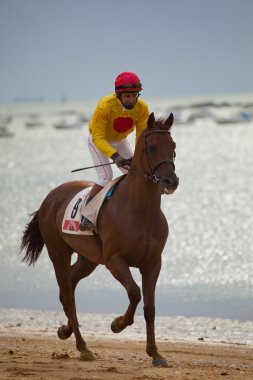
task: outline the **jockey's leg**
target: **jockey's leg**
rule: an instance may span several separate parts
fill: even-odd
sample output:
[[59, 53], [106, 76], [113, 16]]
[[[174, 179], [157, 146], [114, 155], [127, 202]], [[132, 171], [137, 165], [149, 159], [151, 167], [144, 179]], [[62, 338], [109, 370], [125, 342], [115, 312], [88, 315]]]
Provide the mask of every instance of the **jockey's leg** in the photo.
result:
[[[111, 167], [108, 165], [105, 166], [100, 166], [95, 168], [98, 178], [96, 182], [93, 186], [89, 195], [85, 203], [85, 207], [106, 184], [112, 180], [113, 175]], [[93, 162], [95, 166], [99, 165], [108, 164], [110, 160], [97, 148], [93, 142], [91, 134], [88, 137], [87, 143]], [[95, 227], [87, 218], [83, 218], [79, 225], [79, 229], [83, 231], [90, 229], [94, 231]]]
[[[104, 187], [95, 183], [92, 188], [90, 194], [89, 194], [85, 203], [85, 207], [100, 191]], [[88, 229], [94, 230], [95, 228], [95, 227], [92, 222], [88, 219], [84, 217], [83, 218], [80, 224], [79, 225], [79, 230], [84, 231]]]

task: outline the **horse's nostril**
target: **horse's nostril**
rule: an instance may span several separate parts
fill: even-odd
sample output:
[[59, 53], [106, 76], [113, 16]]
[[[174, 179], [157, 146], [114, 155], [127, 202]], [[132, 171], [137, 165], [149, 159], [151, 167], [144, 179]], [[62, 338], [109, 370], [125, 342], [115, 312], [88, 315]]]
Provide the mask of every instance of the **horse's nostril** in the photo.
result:
[[174, 182], [173, 179], [169, 178], [167, 179], [165, 179], [164, 182], [165, 184], [171, 186], [173, 183]]
[[163, 180], [163, 186], [166, 188], [170, 188], [174, 186], [174, 182], [172, 178], [167, 178]]
[[164, 185], [167, 186], [177, 186], [179, 182], [179, 178], [177, 177], [175, 178], [166, 178], [164, 181]]

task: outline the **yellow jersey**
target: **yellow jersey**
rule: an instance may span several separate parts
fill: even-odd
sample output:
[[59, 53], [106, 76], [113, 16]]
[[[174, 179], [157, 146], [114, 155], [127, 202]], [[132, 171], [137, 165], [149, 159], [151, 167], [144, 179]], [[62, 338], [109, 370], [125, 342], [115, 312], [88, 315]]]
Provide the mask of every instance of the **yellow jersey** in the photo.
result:
[[117, 151], [109, 144], [109, 141], [118, 141], [127, 137], [132, 132], [136, 129], [136, 141], [142, 132], [147, 126], [147, 121], [149, 114], [148, 106], [142, 99], [138, 99], [133, 109], [129, 110], [124, 108], [115, 93], [103, 97], [99, 102], [91, 120], [89, 126], [89, 130], [92, 136], [92, 140], [99, 150], [109, 158]]

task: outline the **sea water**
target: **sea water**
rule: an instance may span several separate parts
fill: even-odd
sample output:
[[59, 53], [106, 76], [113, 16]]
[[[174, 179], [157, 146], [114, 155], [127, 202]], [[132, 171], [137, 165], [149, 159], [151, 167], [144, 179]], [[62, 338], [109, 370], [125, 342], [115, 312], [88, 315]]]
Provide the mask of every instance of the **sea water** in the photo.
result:
[[[253, 320], [253, 209], [252, 205], [253, 193], [252, 179], [253, 175], [253, 122], [221, 125], [211, 118], [205, 118], [183, 125], [175, 125], [171, 131], [177, 145], [176, 172], [180, 179], [179, 187], [173, 195], [163, 195], [161, 206], [170, 226], [170, 235], [163, 253], [163, 264], [157, 285], [156, 304], [157, 315], [172, 315], [201, 316]], [[0, 213], [1, 217], [0, 240], [0, 307], [61, 310], [53, 267], [45, 249], [34, 267], [27, 267], [23, 262], [19, 250], [22, 233], [29, 218], [28, 214], [38, 209], [42, 201], [49, 191], [63, 182], [74, 180], [95, 180], [96, 174], [94, 170], [71, 173], [72, 169], [93, 165], [86, 144], [88, 133], [88, 123], [82, 123], [79, 128], [56, 129], [54, 125], [64, 119], [75, 123], [81, 112], [89, 118], [96, 103], [84, 101], [60, 104], [54, 103], [1, 105], [0, 116], [8, 114], [13, 117], [9, 129], [14, 133], [13, 137], [0, 138]], [[76, 293], [78, 310], [86, 312], [122, 313], [129, 302], [125, 291], [104, 267], [100, 266], [86, 279], [79, 283]], [[175, 100], [150, 100], [152, 110], [157, 115], [169, 113], [175, 105]], [[32, 117], [42, 120], [42, 125], [31, 128], [25, 126], [26, 121]], [[131, 269], [136, 281], [141, 286], [141, 277], [137, 269]], [[234, 107], [228, 109], [218, 109], [214, 112], [232, 112]], [[120, 175], [118, 169], [113, 167], [114, 175]], [[142, 304], [136, 312], [142, 314]], [[134, 146], [134, 135], [129, 139]]]

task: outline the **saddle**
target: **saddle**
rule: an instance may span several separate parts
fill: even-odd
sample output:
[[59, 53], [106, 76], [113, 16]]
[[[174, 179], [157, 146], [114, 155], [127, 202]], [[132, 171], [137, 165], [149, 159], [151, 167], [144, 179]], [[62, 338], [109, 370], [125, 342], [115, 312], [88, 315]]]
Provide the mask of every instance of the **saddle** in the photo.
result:
[[117, 185], [120, 181], [125, 175], [116, 178], [110, 182], [89, 202], [87, 206], [84, 206], [86, 202], [86, 199], [90, 193], [91, 187], [84, 189], [77, 193], [69, 203], [65, 211], [62, 223], [62, 232], [70, 234], [81, 235], [93, 235], [93, 231], [89, 230], [83, 231], [79, 230], [79, 225], [81, 221], [82, 217], [86, 217], [95, 225], [97, 233], [97, 220], [99, 212], [105, 200], [111, 198], [113, 192]]

